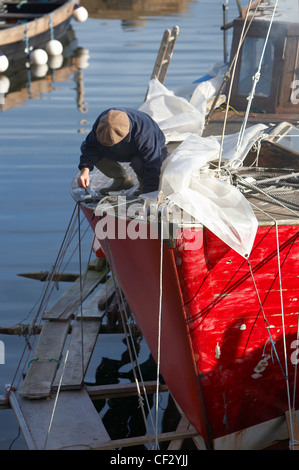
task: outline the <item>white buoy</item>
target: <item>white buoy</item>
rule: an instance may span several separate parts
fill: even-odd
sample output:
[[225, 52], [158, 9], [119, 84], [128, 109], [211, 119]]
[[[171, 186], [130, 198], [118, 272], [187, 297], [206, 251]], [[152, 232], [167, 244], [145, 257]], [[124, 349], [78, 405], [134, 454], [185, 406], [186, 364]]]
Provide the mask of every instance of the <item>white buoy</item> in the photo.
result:
[[31, 72], [33, 77], [37, 78], [41, 78], [45, 77], [48, 71], [48, 64], [33, 64], [30, 68]]
[[5, 94], [9, 91], [10, 85], [10, 81], [8, 77], [4, 75], [1, 75], [0, 78], [0, 94]]
[[88, 18], [88, 12], [86, 8], [82, 6], [78, 5], [76, 5], [74, 10], [73, 13], [73, 17], [79, 22], [85, 22]]
[[0, 73], [2, 73], [6, 71], [9, 65], [9, 62], [7, 58], [4, 54], [0, 53]]
[[46, 43], [45, 48], [46, 51], [48, 55], [52, 56], [56, 56], [61, 55], [63, 51], [63, 47], [60, 41], [53, 39]]
[[48, 59], [48, 54], [42, 49], [36, 49], [31, 52], [30, 53], [30, 63], [36, 65], [43, 65], [47, 63]]
[[51, 69], [58, 69], [62, 66], [64, 58], [62, 54], [54, 56], [49, 56], [48, 64]]

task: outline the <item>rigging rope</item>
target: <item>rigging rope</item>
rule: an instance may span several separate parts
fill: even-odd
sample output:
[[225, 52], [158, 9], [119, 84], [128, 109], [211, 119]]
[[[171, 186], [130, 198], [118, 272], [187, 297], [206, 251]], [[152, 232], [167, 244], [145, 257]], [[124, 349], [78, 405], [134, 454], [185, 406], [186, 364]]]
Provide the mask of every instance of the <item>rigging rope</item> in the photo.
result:
[[289, 382], [288, 367], [287, 360], [286, 339], [285, 328], [284, 307], [282, 291], [281, 267], [280, 262], [279, 238], [278, 233], [278, 226], [276, 220], [275, 225], [276, 232], [277, 252], [278, 271], [279, 275], [279, 287], [281, 307], [283, 335], [284, 354], [285, 362], [285, 374], [287, 378], [286, 380], [287, 392], [289, 410], [290, 416], [291, 436], [291, 440], [290, 445], [293, 446], [294, 439], [293, 430], [293, 425], [292, 412], [290, 395]]
[[[79, 263], [79, 268], [80, 290], [80, 316], [81, 324], [80, 322], [81, 338], [81, 365], [82, 367], [81, 371], [82, 375], [82, 381], [84, 376], [84, 341], [83, 320], [83, 289], [87, 274], [87, 269], [86, 269], [84, 278], [82, 283], [82, 259], [81, 246], [82, 242], [81, 237], [81, 231], [80, 226], [81, 228], [80, 211], [81, 213], [80, 205], [80, 201], [78, 204], [78, 241]], [[88, 268], [90, 261], [92, 252], [92, 248], [94, 243], [95, 237], [94, 233], [89, 254], [89, 257], [87, 263]]]
[[[82, 242], [81, 237], [81, 233], [80, 206], [80, 202], [77, 205], [78, 217], [77, 215], [78, 225], [78, 235], [79, 239], [78, 243], [79, 259], [80, 298], [81, 320], [81, 366], [82, 382], [84, 378], [84, 349], [83, 314], [83, 290], [87, 274], [87, 268], [85, 272], [84, 278], [82, 281], [82, 270], [81, 247]], [[58, 386], [54, 402], [49, 425], [45, 442], [44, 449], [46, 449], [47, 444], [48, 440], [52, 427], [54, 417], [63, 379], [66, 365], [70, 349], [70, 342], [66, 351], [63, 367]], [[88, 260], [87, 265], [89, 265], [91, 256], [94, 237], [92, 242]], [[77, 209], [75, 207], [74, 211]]]
[[[59, 270], [65, 255], [67, 249], [72, 239], [73, 229], [74, 231], [74, 225], [76, 221], [74, 217], [76, 212], [76, 207], [75, 207], [72, 214], [68, 225], [62, 242], [54, 264], [51, 271], [48, 276], [41, 298], [40, 303], [35, 316], [32, 321], [27, 340], [22, 353], [17, 367], [13, 378], [11, 384], [14, 384], [19, 370], [22, 362], [24, 358], [27, 347], [28, 347], [27, 362], [32, 351], [34, 342], [36, 341], [37, 335], [34, 331], [34, 327], [37, 323], [37, 321], [39, 326], [42, 320], [42, 316], [48, 303], [51, 295], [55, 286], [52, 282], [57, 269]], [[29, 340], [30, 336], [33, 336], [33, 340], [32, 344], [29, 344]], [[22, 372], [19, 377], [18, 386], [20, 382], [22, 377]], [[23, 373], [26, 366], [26, 362], [23, 367]], [[41, 317], [38, 323], [38, 316], [41, 316]]]
[[[220, 146], [218, 162], [218, 171], [220, 171], [221, 159], [222, 158], [223, 146], [225, 132], [227, 119], [228, 115], [230, 99], [231, 95], [232, 87], [233, 83], [238, 59], [242, 44], [250, 26], [251, 21], [245, 33], [244, 35], [244, 33], [252, 1], [253, 0], [249, 0], [249, 4], [244, 21], [240, 38], [238, 46], [237, 51], [233, 60], [233, 70], [229, 88], [228, 96], [226, 102], [227, 100], [227, 106], [225, 112], [224, 122], [223, 126]], [[259, 5], [259, 4], [257, 6], [254, 15]]]
[[[271, 200], [273, 203], [281, 206], [288, 210], [291, 213], [297, 217], [298, 217], [298, 212], [296, 212], [292, 209], [282, 202], [280, 202], [279, 198], [275, 197], [272, 196], [262, 189], [247, 181], [242, 177], [241, 176], [237, 176], [237, 181], [245, 186], [247, 186], [252, 189], [262, 194]], [[296, 205], [290, 201], [286, 201], [289, 205], [294, 205], [292, 206]]]
[[[278, 267], [279, 288], [280, 298], [280, 303], [282, 323], [283, 337], [283, 345], [285, 364], [285, 374], [283, 371], [282, 366], [279, 359], [277, 351], [275, 347], [275, 343], [272, 338], [270, 331], [270, 325], [266, 317], [263, 306], [260, 299], [255, 281], [253, 276], [253, 272], [250, 264], [248, 258], [247, 261], [250, 272], [254, 285], [256, 293], [264, 319], [264, 320], [268, 325], [266, 328], [268, 332], [270, 340], [281, 370], [286, 381], [287, 396], [290, 419], [290, 432], [291, 436], [290, 443], [290, 447], [294, 448], [293, 418], [295, 395], [295, 385], [296, 381], [294, 379], [293, 404], [293, 409], [291, 403], [290, 389], [288, 367], [287, 358], [286, 337], [285, 328], [284, 307], [282, 289], [281, 265], [280, 258], [280, 250], [278, 230], [278, 223], [276, 219], [269, 214], [258, 207], [253, 205], [257, 209], [264, 213], [267, 216], [274, 221], [275, 226], [277, 259]], [[298, 326], [299, 328], [299, 317], [298, 319]], [[297, 330], [297, 337], [298, 335], [298, 329]]]
[[[137, 367], [143, 392], [144, 394], [148, 412], [153, 429], [155, 428], [147, 395], [147, 393], [141, 371], [135, 346], [133, 341], [129, 341], [128, 332], [131, 338], [133, 338], [133, 335], [127, 315], [122, 292], [118, 284], [114, 262], [111, 249], [108, 238], [106, 236], [103, 241], [104, 241], [109, 261], [114, 284], [116, 292], [116, 294], [120, 300], [122, 308], [120, 310], [123, 328], [125, 336], [130, 359], [138, 396], [139, 404], [143, 417], [144, 423], [146, 430], [150, 447], [152, 448], [152, 442], [149, 430], [145, 413], [143, 399], [141, 393], [139, 382], [136, 372], [135, 368]], [[133, 357], [132, 352], [132, 346], [135, 358], [136, 366], [135, 366]], [[122, 317], [125, 316], [125, 319]]]
[[158, 405], [159, 383], [160, 368], [161, 350], [161, 342], [162, 310], [163, 288], [163, 239], [164, 235], [163, 230], [164, 225], [163, 218], [164, 212], [167, 207], [165, 204], [161, 208], [161, 233], [160, 238], [161, 236], [160, 249], [160, 264], [159, 287], [159, 300], [158, 323], [158, 338], [157, 361], [157, 366], [156, 389], [156, 413], [155, 418], [156, 426], [155, 433], [156, 449], [159, 449], [158, 438]]
[[44, 445], [44, 449], [45, 451], [48, 441], [49, 437], [52, 427], [54, 417], [59, 396], [62, 382], [64, 374], [65, 368], [67, 361], [69, 352], [69, 348], [66, 352], [63, 368], [58, 387], [54, 402], [49, 424], [45, 441]]
[[239, 134], [235, 152], [237, 155], [243, 140], [245, 131], [247, 124], [248, 118], [255, 92], [256, 87], [258, 82], [260, 78], [260, 73], [263, 59], [264, 59], [265, 50], [268, 43], [269, 37], [273, 22], [276, 11], [278, 0], [276, 0], [273, 10], [269, 26], [261, 55], [257, 72], [253, 75], [253, 83], [251, 91], [248, 97], [248, 102], [246, 110], [244, 119]]

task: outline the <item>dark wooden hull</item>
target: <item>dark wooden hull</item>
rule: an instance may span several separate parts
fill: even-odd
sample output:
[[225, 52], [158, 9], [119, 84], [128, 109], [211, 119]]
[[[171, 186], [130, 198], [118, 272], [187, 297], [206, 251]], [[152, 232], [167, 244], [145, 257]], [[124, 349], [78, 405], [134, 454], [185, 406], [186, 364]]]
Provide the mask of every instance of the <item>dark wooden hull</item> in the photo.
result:
[[64, 35], [71, 20], [74, 8], [74, 2], [69, 0], [63, 3], [53, 3], [46, 4], [42, 7], [39, 6], [39, 13], [33, 13], [33, 5], [28, 4], [23, 14], [20, 8], [20, 15], [38, 15], [38, 17], [30, 20], [26, 23], [18, 24], [10, 24], [6, 29], [0, 29], [0, 52], [8, 57], [10, 63], [21, 58], [26, 56], [25, 47], [26, 49], [26, 42], [24, 38], [28, 38], [29, 47], [35, 48], [39, 47], [51, 39], [52, 30], [56, 40]]

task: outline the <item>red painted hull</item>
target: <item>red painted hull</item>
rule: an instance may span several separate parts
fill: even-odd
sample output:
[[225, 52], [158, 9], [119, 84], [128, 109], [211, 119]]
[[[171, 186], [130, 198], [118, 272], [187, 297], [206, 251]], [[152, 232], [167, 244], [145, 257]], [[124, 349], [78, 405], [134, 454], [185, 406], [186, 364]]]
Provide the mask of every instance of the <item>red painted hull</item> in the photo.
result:
[[[280, 226], [278, 232], [281, 278], [278, 274], [277, 236], [275, 227], [259, 227], [250, 259], [250, 264], [205, 228], [184, 230], [172, 250], [167, 243], [163, 243], [163, 274], [161, 348], [161, 372], [172, 394], [184, 412], [203, 438], [209, 440], [233, 433], [282, 415], [289, 408], [285, 363], [286, 352], [290, 393], [292, 399], [296, 351], [296, 345], [292, 344], [297, 334], [299, 293], [298, 288], [299, 256], [297, 249], [299, 226]], [[125, 296], [155, 358], [157, 358], [161, 244], [159, 239], [118, 239], [117, 236], [102, 246], [115, 269]], [[91, 220], [91, 211], [86, 207], [81, 207], [94, 230], [98, 219]], [[285, 346], [283, 339], [283, 325], [285, 329]], [[282, 286], [282, 299], [280, 293], [280, 281]], [[281, 310], [282, 300], [284, 316]]]

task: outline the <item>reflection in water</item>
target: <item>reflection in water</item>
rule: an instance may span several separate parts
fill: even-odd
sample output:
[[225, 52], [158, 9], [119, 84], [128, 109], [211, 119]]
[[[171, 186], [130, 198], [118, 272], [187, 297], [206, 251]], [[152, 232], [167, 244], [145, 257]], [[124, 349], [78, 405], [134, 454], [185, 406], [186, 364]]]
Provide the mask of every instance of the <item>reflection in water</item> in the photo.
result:
[[[147, 429], [144, 420], [144, 415], [148, 418], [149, 410], [144, 399], [141, 405], [139, 396], [130, 396], [126, 397], [105, 399], [94, 402], [95, 407], [101, 415], [103, 423], [108, 432], [111, 439], [119, 439], [140, 436], [145, 436]], [[132, 347], [132, 339], [128, 336], [128, 344], [125, 338], [122, 340], [127, 348], [121, 356], [119, 360], [103, 357], [100, 364], [96, 369], [95, 383], [86, 385], [107, 385], [119, 383], [123, 380], [135, 381], [135, 374], [138, 376], [140, 371], [141, 376], [137, 380], [150, 381], [156, 381], [157, 366], [151, 354], [143, 363], [139, 364], [139, 369], [135, 368], [135, 373], [132, 369], [127, 372], [120, 371], [123, 367], [131, 363], [130, 354], [128, 346], [135, 351], [138, 357], [140, 351], [142, 336], [135, 336], [133, 339], [134, 347]], [[180, 418], [178, 412], [171, 396], [169, 396], [166, 408], [163, 412], [161, 427], [162, 432], [167, 432], [176, 428]], [[147, 398], [148, 404], [153, 414], [154, 396], [150, 393]], [[146, 450], [146, 446], [142, 445], [136, 446], [129, 449], [142, 450]], [[162, 378], [160, 375], [160, 383], [165, 383]], [[149, 424], [148, 429], [151, 434], [152, 429]], [[142, 407], [144, 411], [143, 416]]]
[[53, 91], [55, 83], [73, 79], [76, 85], [76, 100], [79, 111], [83, 113], [87, 112], [87, 105], [84, 101], [83, 70], [88, 67], [89, 52], [88, 50], [78, 46], [76, 37], [70, 25], [67, 31], [63, 38], [60, 40], [63, 46], [63, 54], [50, 56], [47, 64], [31, 65], [23, 58], [13, 63], [5, 73], [0, 75], [0, 111], [5, 111], [12, 108], [23, 105], [26, 100], [31, 99], [39, 99], [41, 95]]
[[133, 30], [146, 24], [146, 18], [151, 17], [170, 16], [184, 13], [188, 11], [190, 3], [192, 3], [192, 0], [112, 0], [81, 0], [80, 4], [88, 10], [90, 17], [108, 19], [120, 19], [123, 28]]

